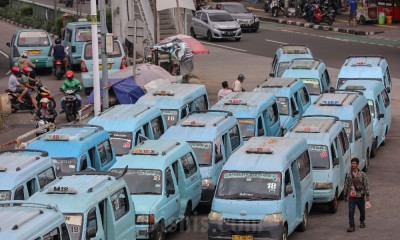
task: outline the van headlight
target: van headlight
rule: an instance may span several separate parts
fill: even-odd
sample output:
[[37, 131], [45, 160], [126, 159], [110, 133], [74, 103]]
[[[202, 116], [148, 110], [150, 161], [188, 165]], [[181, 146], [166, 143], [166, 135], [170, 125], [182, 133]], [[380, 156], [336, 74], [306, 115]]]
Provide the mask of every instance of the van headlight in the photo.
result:
[[136, 215], [136, 224], [146, 224], [150, 225], [154, 224], [154, 222], [155, 218], [153, 214], [143, 214], [141, 215]]
[[278, 213], [274, 214], [266, 214], [264, 217], [263, 222], [270, 223], [275, 223], [282, 222], [283, 218], [282, 217], [282, 213]]
[[208, 219], [211, 221], [222, 221], [223, 219], [223, 214], [219, 212], [211, 211], [208, 216]]
[[331, 182], [315, 182], [314, 185], [314, 189], [332, 189], [333, 187], [333, 183]]
[[205, 188], [213, 188], [213, 182], [211, 178], [205, 178], [203, 179], [202, 180], [202, 187]]

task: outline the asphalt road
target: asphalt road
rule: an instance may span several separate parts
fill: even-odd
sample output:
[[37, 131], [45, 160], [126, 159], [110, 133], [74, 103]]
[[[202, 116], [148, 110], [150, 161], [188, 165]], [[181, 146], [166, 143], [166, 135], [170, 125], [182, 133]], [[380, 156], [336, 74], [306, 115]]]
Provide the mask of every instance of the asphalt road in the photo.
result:
[[[206, 86], [212, 103], [215, 102], [216, 94], [222, 81], [227, 80], [231, 85], [239, 72], [245, 73], [246, 79], [243, 86], [250, 91], [261, 81], [265, 78], [270, 66], [274, 52], [281, 43], [301, 43], [310, 46], [315, 56], [321, 58], [328, 64], [331, 77], [335, 80], [338, 69], [348, 54], [380, 54], [388, 58], [394, 79], [392, 128], [387, 140], [387, 145], [378, 150], [377, 158], [371, 160], [371, 164], [368, 175], [370, 181], [372, 209], [367, 210], [366, 230], [357, 228], [355, 233], [347, 233], [347, 211], [345, 203], [340, 202], [338, 212], [334, 215], [327, 213], [326, 206], [314, 206], [309, 217], [308, 231], [301, 233], [296, 232], [288, 238], [292, 240], [325, 239], [339, 240], [344, 239], [378, 239], [382, 240], [391, 239], [400, 239], [400, 230], [398, 226], [400, 209], [400, 193], [399, 189], [400, 181], [398, 174], [400, 166], [397, 156], [397, 148], [400, 142], [400, 107], [399, 100], [400, 86], [399, 81], [400, 75], [397, 61], [399, 50], [395, 47], [376, 46], [369, 43], [344, 42], [344, 36], [304, 29], [300, 30], [271, 24], [263, 23], [259, 32], [246, 34], [241, 42], [212, 42], [214, 46], [207, 44], [211, 51], [210, 55], [201, 55], [195, 56], [195, 73]], [[180, 240], [186, 239], [199, 240], [207, 239], [207, 214], [209, 209], [199, 209], [193, 219], [191, 230], [187, 232], [177, 232], [169, 234], [166, 238]], [[33, 127], [33, 123], [29, 121], [30, 113], [19, 113], [11, 116], [8, 123], [10, 127], [0, 132], [0, 143], [6, 142]], [[10, 39], [16, 28], [0, 21], [0, 29], [4, 30], [0, 39], [0, 50], [7, 51], [7, 47], [1, 42], [6, 39]], [[52, 75], [40, 77], [54, 94], [62, 83], [56, 80]], [[0, 89], [5, 89], [8, 80], [0, 74]], [[59, 123], [65, 121], [65, 116], [58, 117]], [[372, 41], [367, 38], [362, 41]]]

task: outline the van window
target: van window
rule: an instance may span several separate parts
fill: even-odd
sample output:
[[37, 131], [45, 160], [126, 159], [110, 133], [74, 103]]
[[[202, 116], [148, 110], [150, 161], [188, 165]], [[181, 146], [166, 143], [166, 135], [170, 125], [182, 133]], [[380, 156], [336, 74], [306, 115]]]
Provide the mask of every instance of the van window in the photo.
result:
[[172, 168], [175, 176], [176, 181], [179, 185], [179, 171], [178, 173], [179, 169], [179, 165], [178, 160], [176, 161], [172, 164]]
[[391, 77], [389, 72], [389, 68], [386, 68], [386, 70], [384, 76], [384, 83], [385, 87], [390, 87], [391, 81]]
[[291, 182], [291, 176], [290, 171], [288, 168], [285, 173], [285, 186], [284, 190], [285, 192], [285, 196], [287, 196], [286, 189], [287, 186], [291, 186], [292, 185]]
[[165, 177], [166, 181], [165, 188], [166, 192], [168, 192], [168, 190], [175, 190], [175, 188], [171, 172], [170, 168], [168, 168], [170, 167], [166, 168], [165, 173]]
[[97, 234], [98, 227], [97, 222], [96, 208], [92, 208], [89, 212], [87, 218], [86, 235], [89, 231], [89, 229], [94, 229]]
[[33, 195], [36, 191], [38, 191], [37, 187], [37, 183], [36, 178], [34, 178], [30, 180], [27, 183], [27, 188], [29, 197]]
[[299, 171], [300, 177], [300, 181], [302, 181], [310, 172], [311, 168], [309, 156], [308, 151], [306, 151], [302, 153], [297, 160], [297, 164]]
[[43, 239], [46, 240], [61, 240], [61, 238], [60, 233], [58, 228], [56, 228], [54, 229], [48, 233], [43, 236]]
[[[122, 49], [121, 51], [120, 45], [118, 41], [114, 41], [113, 52], [109, 54], [107, 54], [108, 58], [117, 58], [122, 56]], [[87, 60], [92, 60], [93, 58], [93, 56], [92, 43], [87, 43], [84, 48], [84, 59]], [[99, 53], [101, 53], [101, 44], [99, 44]], [[90, 34], [91, 36], [91, 33]], [[90, 38], [91, 40], [91, 37]]]
[[229, 130], [229, 134], [231, 145], [231, 147], [232, 151], [236, 150], [240, 145], [240, 140], [239, 129], [237, 125], [234, 126], [234, 127]]
[[43, 190], [44, 187], [51, 182], [55, 180], [56, 177], [55, 176], [54, 169], [51, 167], [49, 168], [38, 175], [39, 185], [41, 190]]
[[122, 188], [110, 197], [110, 198], [113, 208], [115, 219], [116, 221], [128, 213], [130, 209], [129, 208], [129, 197], [130, 197], [127, 193], [126, 188]]
[[152, 120], [151, 123], [153, 133], [154, 137], [155, 140], [159, 139], [162, 134], [164, 134], [165, 131], [163, 123], [162, 118], [163, 117], [159, 116], [158, 117]]
[[330, 80], [329, 74], [327, 70], [325, 70], [324, 73], [325, 76], [324, 76], [326, 80], [327, 87], [329, 88], [331, 83]]
[[212, 142], [187, 142], [190, 144], [194, 151], [196, 155], [199, 165], [208, 166], [212, 165]]
[[86, 170], [88, 166], [87, 161], [87, 156], [85, 155], [83, 156], [82, 156], [81, 160], [81, 164], [80, 171], [82, 171]]
[[83, 42], [90, 41], [92, 38], [91, 30], [91, 26], [86, 26], [88, 27], [82, 27], [76, 28], [75, 33], [75, 41], [78, 42]]
[[387, 108], [390, 104], [390, 99], [386, 91], [387, 90], [383, 90], [381, 93], [382, 98], [384, 103], [385, 108]]
[[67, 28], [66, 31], [66, 36], [65, 37], [67, 42], [72, 42], [72, 30]]
[[299, 92], [299, 93], [303, 106], [307, 105], [307, 104], [310, 100], [310, 98], [307, 90], [304, 86]]
[[265, 132], [263, 121], [261, 115], [258, 119], [258, 124], [257, 122], [258, 128], [258, 136], [262, 136], [266, 133]]
[[332, 156], [332, 162], [334, 158], [337, 158], [337, 155], [336, 150], [333, 143], [331, 145], [331, 156], [332, 154], [331, 158]]
[[348, 137], [345, 131], [345, 129], [342, 129], [338, 136], [339, 141], [341, 146], [342, 152], [342, 154], [345, 154], [349, 148], [349, 142]]
[[357, 140], [362, 137], [360, 136], [359, 135], [358, 139], [356, 135], [358, 135], [356, 134], [360, 132], [359, 128], [358, 119], [359, 118], [354, 119], [354, 126], [355, 140]]
[[363, 120], [365, 128], [371, 124], [371, 114], [368, 104], [363, 107], [362, 112]]
[[180, 159], [181, 162], [183, 167], [184, 173], [186, 178], [188, 178], [193, 175], [193, 174], [197, 172], [197, 166], [194, 159], [192, 154], [190, 153], [188, 153]]
[[143, 125], [144, 134], [146, 138], [151, 139], [150, 136], [149, 123], [147, 123]]
[[207, 110], [208, 108], [207, 99], [206, 95], [202, 95], [202, 96], [194, 100], [194, 107], [196, 111], [203, 110]]
[[267, 111], [270, 123], [271, 127], [272, 126], [278, 121], [279, 117], [278, 109], [277, 107], [277, 103], [275, 102], [274, 104], [269, 107], [268, 107]]
[[65, 226], [67, 225], [63, 223], [61, 226], [61, 234], [62, 240], [70, 240], [70, 238], [67, 226]]
[[101, 165], [103, 166], [107, 164], [113, 160], [112, 148], [108, 139], [97, 146], [100, 156]]
[[187, 106], [185, 105], [181, 110], [181, 115], [180, 119], [182, 119], [186, 117], [188, 113], [187, 112]]
[[14, 196], [14, 200], [25, 200], [24, 193], [24, 186], [22, 186], [18, 187], [15, 191]]
[[272, 71], [274, 71], [275, 66], [277, 62], [277, 55], [275, 55], [272, 63]]
[[[375, 102], [376, 113], [378, 117], [380, 114], [381, 114], [379, 102], [377, 99]], [[373, 113], [371, 110], [371, 115], [373, 115]]]
[[308, 145], [308, 149], [312, 164], [313, 169], [319, 169], [317, 170], [325, 169], [329, 169], [330, 165], [328, 150], [328, 147], [323, 145]]
[[297, 110], [297, 106], [294, 99], [293, 100], [293, 96], [290, 100], [291, 103], [292, 115], [294, 115], [294, 111]]
[[370, 110], [371, 118], [374, 118], [375, 116], [375, 114], [374, 101], [370, 99], [368, 99], [368, 105]]
[[221, 137], [217, 137], [214, 142], [214, 144], [215, 150], [214, 148], [215, 154], [215, 163], [217, 163], [223, 160], [223, 155], [222, 151], [223, 151], [222, 147]]

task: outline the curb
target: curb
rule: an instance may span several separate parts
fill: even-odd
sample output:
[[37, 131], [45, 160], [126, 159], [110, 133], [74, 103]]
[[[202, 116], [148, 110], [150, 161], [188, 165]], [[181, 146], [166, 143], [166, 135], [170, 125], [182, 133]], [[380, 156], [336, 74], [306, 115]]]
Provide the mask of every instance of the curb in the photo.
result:
[[[0, 20], [4, 21], [11, 24], [23, 29], [33, 29], [32, 27], [24, 25], [21, 23], [16, 22], [10, 19], [5, 18], [1, 16], [0, 15]], [[60, 36], [50, 33], [48, 33], [51, 38], [57, 38]]]
[[279, 24], [283, 24], [302, 27], [315, 29], [317, 30], [330, 31], [337, 32], [354, 35], [361, 35], [365, 36], [370, 35], [374, 35], [379, 33], [383, 33], [385, 31], [366, 31], [358, 30], [343, 28], [331, 27], [333, 26], [320, 25], [312, 23], [304, 22], [300, 22], [289, 20], [282, 19], [257, 16], [260, 20], [264, 21], [277, 23]]

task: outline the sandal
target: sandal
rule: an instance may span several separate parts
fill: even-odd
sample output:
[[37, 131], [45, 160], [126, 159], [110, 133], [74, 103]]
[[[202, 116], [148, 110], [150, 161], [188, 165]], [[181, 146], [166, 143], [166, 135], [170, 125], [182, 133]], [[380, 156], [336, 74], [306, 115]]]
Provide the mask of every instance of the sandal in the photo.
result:
[[354, 232], [355, 230], [355, 228], [353, 227], [351, 227], [347, 229], [347, 232]]
[[361, 223], [360, 224], [360, 228], [365, 228], [366, 226], [367, 225], [363, 222]]
[[24, 101], [18, 98], [17, 97], [17, 101], [21, 103], [24, 103]]

